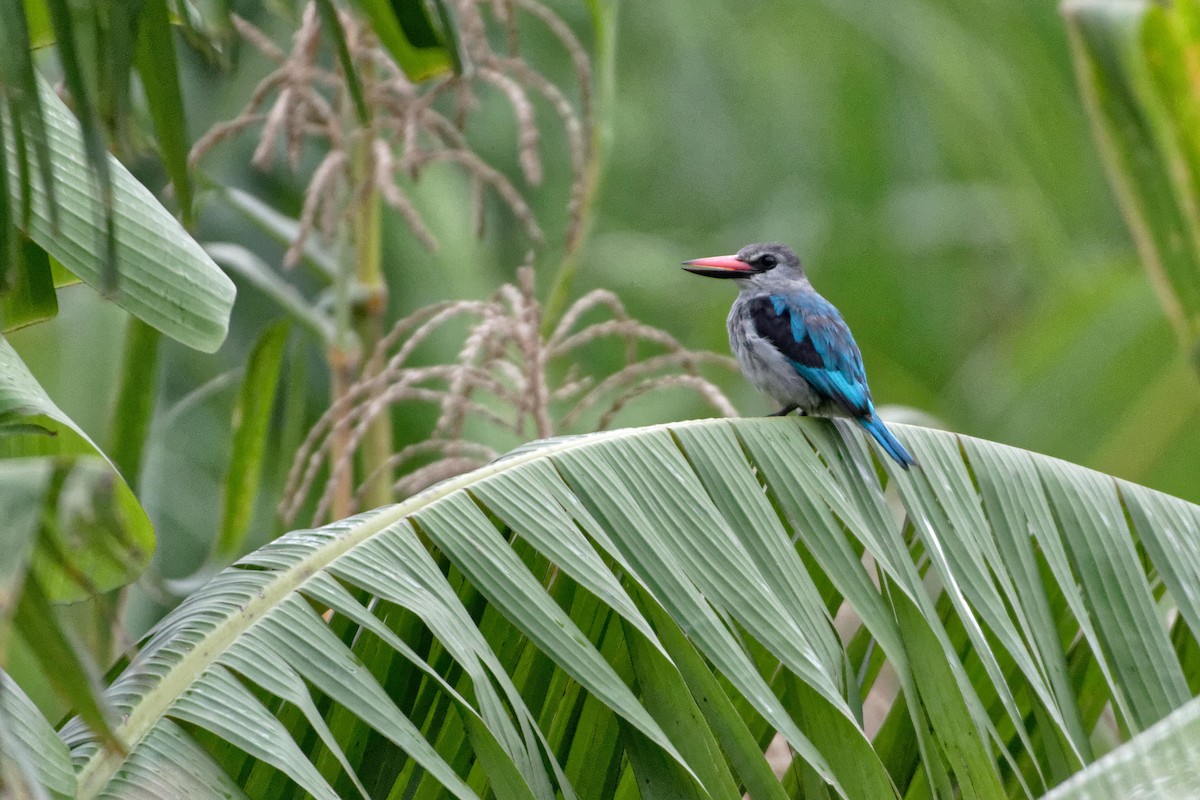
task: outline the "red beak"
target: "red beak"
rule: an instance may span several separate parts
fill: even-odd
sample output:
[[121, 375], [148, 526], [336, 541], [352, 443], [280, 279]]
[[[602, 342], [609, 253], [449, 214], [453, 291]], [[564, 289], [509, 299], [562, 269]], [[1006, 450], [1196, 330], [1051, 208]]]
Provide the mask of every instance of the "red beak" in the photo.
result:
[[759, 272], [754, 267], [732, 255], [696, 259], [683, 262], [683, 268], [691, 273], [707, 277], [724, 278], [733, 278], [744, 277]]

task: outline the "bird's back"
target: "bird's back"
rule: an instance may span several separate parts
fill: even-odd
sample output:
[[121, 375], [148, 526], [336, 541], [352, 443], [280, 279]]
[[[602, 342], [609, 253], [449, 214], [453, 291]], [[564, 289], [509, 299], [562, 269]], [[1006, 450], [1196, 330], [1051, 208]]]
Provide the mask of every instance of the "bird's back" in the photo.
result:
[[873, 412], [859, 350], [845, 322], [836, 308], [805, 283], [798, 285], [741, 294], [730, 313], [729, 326], [731, 345], [743, 371], [757, 387], [781, 403], [794, 404], [810, 413], [862, 416]]

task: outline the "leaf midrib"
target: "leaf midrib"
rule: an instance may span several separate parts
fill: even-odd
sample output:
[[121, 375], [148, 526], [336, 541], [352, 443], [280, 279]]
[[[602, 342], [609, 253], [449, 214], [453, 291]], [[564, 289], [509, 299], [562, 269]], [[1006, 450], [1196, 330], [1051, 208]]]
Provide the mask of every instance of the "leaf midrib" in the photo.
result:
[[[630, 433], [629, 428], [581, 436], [508, 458], [446, 481], [379, 512], [350, 531], [320, 547], [286, 570], [273, 573], [276, 577], [235, 614], [219, 624], [203, 639], [205, 646], [195, 648], [172, 666], [155, 687], [146, 693], [115, 730], [118, 739], [132, 752], [184, 689], [194, 684], [196, 677], [211, 665], [250, 628], [266, 616], [286, 597], [343, 554], [417, 511], [460, 489], [535, 460]], [[100, 748], [78, 772], [77, 800], [89, 800], [100, 794], [127, 756], [108, 748]], [[661, 428], [726, 423], [722, 418], [680, 423], [672, 423], [637, 429], [637, 435]]]

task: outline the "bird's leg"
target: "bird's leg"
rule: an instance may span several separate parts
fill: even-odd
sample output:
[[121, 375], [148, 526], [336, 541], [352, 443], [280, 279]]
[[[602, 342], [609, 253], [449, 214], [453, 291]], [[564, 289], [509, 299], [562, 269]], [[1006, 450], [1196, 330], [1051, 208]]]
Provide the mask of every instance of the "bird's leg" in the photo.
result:
[[800, 407], [796, 404], [790, 404], [785, 406], [778, 411], [771, 414], [768, 416], [784, 416], [790, 413]]

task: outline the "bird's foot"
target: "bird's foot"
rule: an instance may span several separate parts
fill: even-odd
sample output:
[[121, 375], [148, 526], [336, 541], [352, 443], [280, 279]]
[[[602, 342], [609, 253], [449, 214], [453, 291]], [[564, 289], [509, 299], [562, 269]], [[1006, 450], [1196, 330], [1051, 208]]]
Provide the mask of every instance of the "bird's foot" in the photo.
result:
[[[786, 406], [768, 416], [783, 416], [787, 415], [798, 408], [797, 404], [792, 404]], [[804, 415], [803, 410], [800, 415]]]

